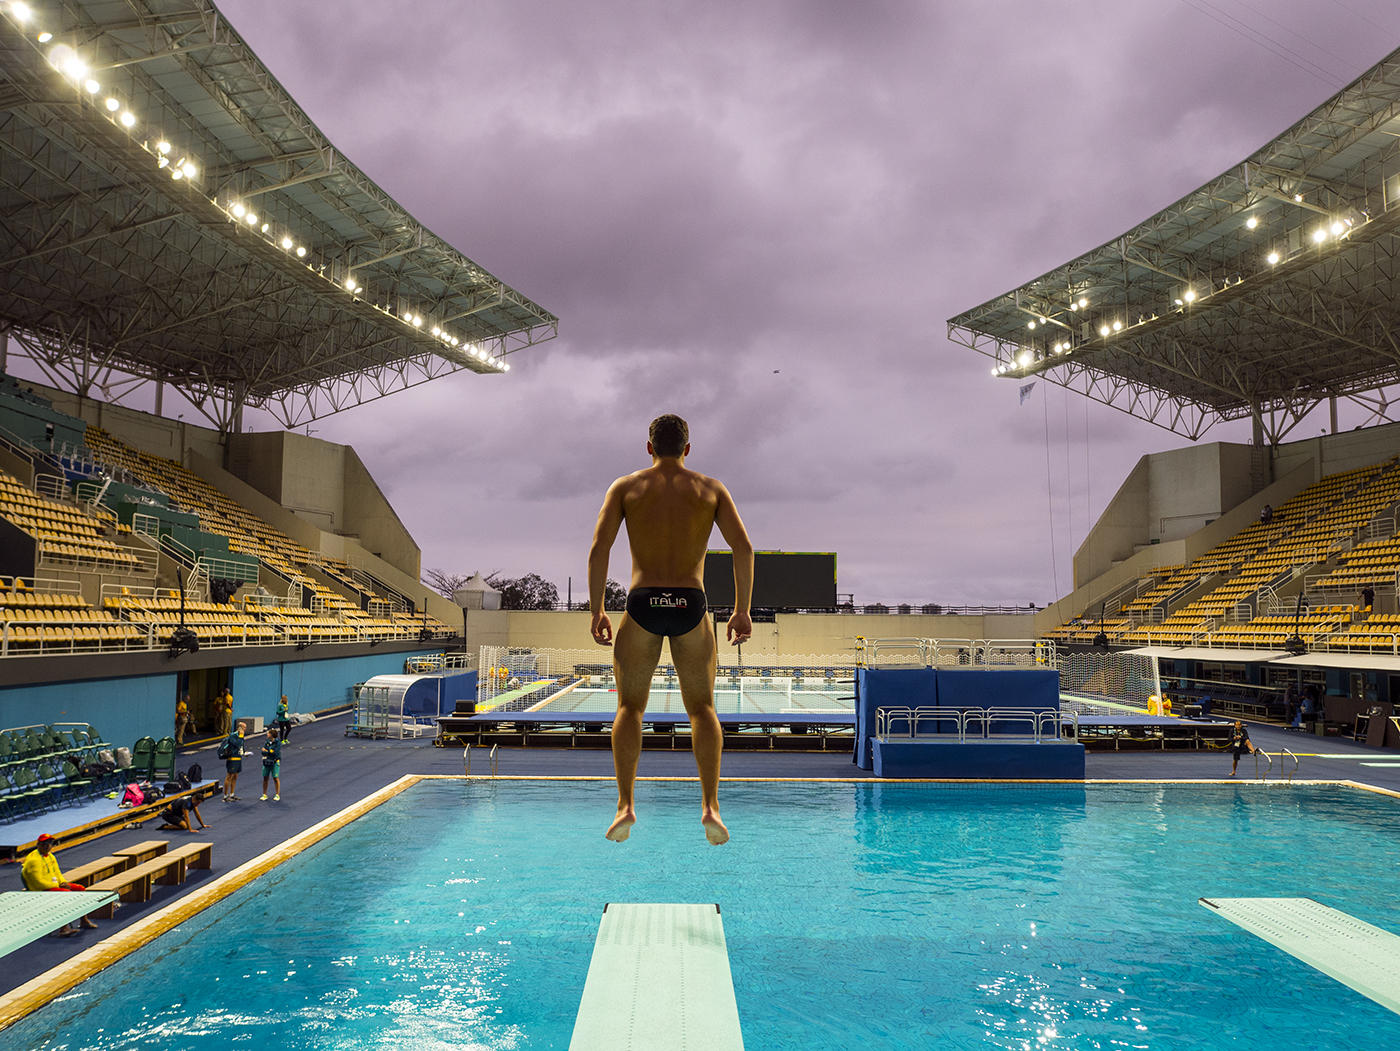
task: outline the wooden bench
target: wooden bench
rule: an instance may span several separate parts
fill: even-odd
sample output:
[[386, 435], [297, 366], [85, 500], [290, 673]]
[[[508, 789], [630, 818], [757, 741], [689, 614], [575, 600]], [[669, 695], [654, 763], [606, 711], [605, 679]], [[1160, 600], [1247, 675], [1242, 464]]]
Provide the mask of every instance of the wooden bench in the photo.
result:
[[[183, 883], [189, 868], [212, 868], [212, 843], [195, 842], [181, 845], [174, 850], [160, 854], [131, 868], [90, 885], [88, 890], [116, 892], [121, 902], [147, 902], [151, 898], [153, 884], [176, 885]], [[102, 913], [107, 919], [115, 916], [118, 901], [114, 900], [104, 906]]]
[[129, 856], [117, 856], [113, 855], [100, 858], [75, 867], [64, 874], [67, 881], [80, 884], [85, 887], [133, 867], [137, 862]]
[[140, 843], [130, 846], [117, 849], [112, 852], [114, 856], [122, 856], [131, 858], [134, 864], [141, 864], [163, 854], [168, 850], [169, 842], [165, 840], [155, 840]]

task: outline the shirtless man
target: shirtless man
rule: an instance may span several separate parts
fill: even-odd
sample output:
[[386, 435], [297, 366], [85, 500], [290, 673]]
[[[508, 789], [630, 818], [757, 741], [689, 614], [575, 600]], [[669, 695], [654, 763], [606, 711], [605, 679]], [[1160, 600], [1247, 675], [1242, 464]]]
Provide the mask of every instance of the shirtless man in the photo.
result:
[[612, 729], [612, 747], [618, 790], [617, 814], [605, 836], [618, 843], [627, 839], [636, 820], [633, 788], [642, 741], [644, 713], [663, 638], [669, 638], [671, 655], [692, 729], [692, 742], [702, 790], [702, 821], [709, 843], [722, 844], [730, 837], [717, 808], [723, 734], [713, 703], [717, 647], [703, 592], [703, 564], [709, 537], [716, 525], [734, 553], [735, 609], [726, 626], [730, 644], [741, 644], [751, 636], [750, 605], [753, 577], [753, 549], [731, 496], [722, 483], [686, 468], [683, 460], [690, 451], [687, 423], [670, 413], [651, 422], [647, 452], [653, 456], [652, 466], [616, 480], [605, 495], [589, 555], [591, 634], [600, 645], [613, 645], [613, 630], [603, 604], [610, 551], [622, 523], [626, 520], [633, 565], [627, 610], [618, 627], [613, 666], [618, 687], [618, 709]]

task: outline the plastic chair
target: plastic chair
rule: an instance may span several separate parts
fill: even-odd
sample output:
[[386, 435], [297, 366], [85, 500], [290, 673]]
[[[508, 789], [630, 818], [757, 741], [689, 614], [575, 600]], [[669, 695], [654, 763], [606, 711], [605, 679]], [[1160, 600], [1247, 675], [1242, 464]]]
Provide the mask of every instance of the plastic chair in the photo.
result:
[[150, 779], [155, 759], [155, 740], [149, 735], [136, 740], [132, 750], [132, 761], [129, 771], [134, 777]]
[[175, 755], [176, 747], [173, 737], [166, 736], [155, 744], [152, 767], [152, 780], [158, 780], [162, 778], [167, 781], [174, 780], [176, 759]]

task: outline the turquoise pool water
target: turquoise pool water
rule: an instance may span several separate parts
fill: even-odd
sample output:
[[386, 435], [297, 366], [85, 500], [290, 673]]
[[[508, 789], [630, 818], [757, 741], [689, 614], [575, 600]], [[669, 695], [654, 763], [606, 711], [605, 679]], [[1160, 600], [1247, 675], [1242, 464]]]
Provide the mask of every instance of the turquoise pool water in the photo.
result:
[[[739, 689], [727, 688], [721, 683], [714, 694], [716, 712], [723, 714], [790, 714], [794, 712], [838, 712], [849, 714], [854, 713], [853, 688], [849, 685], [831, 690], [795, 689], [789, 694], [786, 690], [755, 687]], [[601, 712], [611, 715], [617, 708], [616, 689], [589, 687], [577, 687], [534, 710], [552, 712]], [[655, 684], [650, 693], [647, 708], [648, 713], [684, 713], [685, 709], [678, 689], [668, 689]]]
[[1392, 931], [1400, 931], [1400, 898], [1393, 893], [1400, 849], [1400, 801], [1347, 789], [1273, 786], [1039, 787], [738, 783], [723, 786], [724, 812], [735, 838], [721, 849], [704, 844], [694, 783], [639, 783], [639, 824], [626, 845], [603, 840], [614, 792], [605, 782], [429, 782], [419, 785], [0, 1035], [0, 1046], [22, 1048], [567, 1048], [602, 906], [607, 900], [720, 902], [748, 1049], [1380, 1047], [1393, 1042], [1398, 1017], [1201, 908], [1198, 896], [1310, 896]]

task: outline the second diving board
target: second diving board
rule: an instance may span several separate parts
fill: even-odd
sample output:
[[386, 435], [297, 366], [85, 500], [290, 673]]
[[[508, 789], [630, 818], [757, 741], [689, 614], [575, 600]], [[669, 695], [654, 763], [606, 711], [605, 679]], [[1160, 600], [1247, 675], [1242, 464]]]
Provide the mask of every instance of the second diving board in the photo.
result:
[[1400, 1014], [1400, 937], [1308, 898], [1202, 898], [1200, 904], [1392, 1011]]
[[741, 1051], [743, 1045], [725, 938], [718, 904], [625, 904], [609, 903], [603, 913], [570, 1045], [570, 1051], [669, 1051], [673, 1049], [703, 1049], [707, 1051]]

